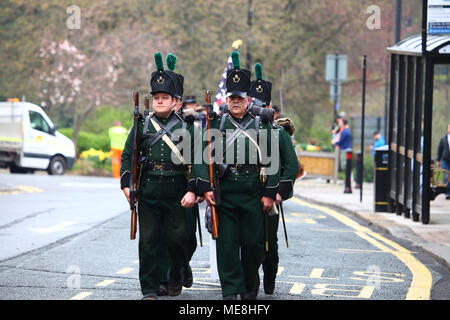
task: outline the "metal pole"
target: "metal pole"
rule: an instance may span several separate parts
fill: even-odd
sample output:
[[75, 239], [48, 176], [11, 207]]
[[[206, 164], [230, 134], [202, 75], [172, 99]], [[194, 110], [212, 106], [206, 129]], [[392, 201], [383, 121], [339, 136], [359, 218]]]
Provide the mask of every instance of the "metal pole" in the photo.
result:
[[360, 202], [362, 202], [363, 183], [364, 171], [364, 162], [363, 164], [364, 156], [364, 143], [365, 111], [365, 102], [366, 80], [366, 55], [364, 55], [363, 58], [362, 68], [363, 70], [362, 91], [362, 115], [361, 122], [362, 120], [361, 127], [361, 174], [360, 197]]
[[280, 90], [280, 113], [283, 114], [284, 114], [284, 109], [283, 98], [283, 94], [282, 90], [283, 92], [284, 80], [284, 69], [283, 67], [281, 71], [282, 73], [282, 78]]
[[422, 33], [422, 53], [424, 57], [426, 54], [426, 48], [427, 28], [427, 14], [428, 4], [428, 0], [423, 0], [422, 7], [422, 30], [421, 35]]
[[388, 133], [387, 129], [388, 125], [387, 120], [388, 122], [389, 98], [388, 99], [389, 91], [389, 57], [387, 54], [386, 59], [386, 70], [385, 89], [385, 105], [384, 124], [384, 136], [386, 140], [387, 138]]
[[401, 37], [401, 20], [402, 12], [401, 14], [402, 8], [402, 1], [400, 0], [396, 0], [396, 8], [395, 27], [395, 44], [399, 42]]
[[249, 34], [247, 42], [247, 69], [250, 70], [251, 70], [251, 59], [252, 61], [251, 52], [251, 30], [252, 24], [251, 19], [252, 21], [252, 14], [253, 10], [252, 5], [252, 0], [248, 0], [248, 15], [247, 19], [248, 31]]
[[335, 79], [333, 86], [334, 84], [334, 119], [336, 119], [337, 113], [338, 95], [338, 74], [339, 76], [338, 67], [339, 65], [338, 60], [339, 56], [338, 53], [335, 53]]

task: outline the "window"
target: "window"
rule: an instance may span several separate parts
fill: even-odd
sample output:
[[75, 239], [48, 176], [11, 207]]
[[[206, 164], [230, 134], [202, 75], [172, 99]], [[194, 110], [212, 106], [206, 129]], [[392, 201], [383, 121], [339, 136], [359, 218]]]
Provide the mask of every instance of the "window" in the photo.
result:
[[36, 130], [42, 131], [50, 134], [51, 132], [50, 127], [46, 120], [42, 117], [42, 115], [37, 112], [33, 111], [29, 111], [30, 123], [32, 128]]

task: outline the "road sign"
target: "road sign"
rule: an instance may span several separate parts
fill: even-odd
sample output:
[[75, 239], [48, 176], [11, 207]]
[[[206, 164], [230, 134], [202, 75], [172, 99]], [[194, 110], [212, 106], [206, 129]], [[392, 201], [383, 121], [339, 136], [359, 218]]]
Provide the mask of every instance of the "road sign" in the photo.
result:
[[346, 81], [347, 73], [347, 55], [342, 55], [335, 54], [333, 55], [326, 55], [326, 81], [333, 82], [341, 82]]
[[450, 34], [450, 0], [428, 0], [427, 21], [427, 34]]

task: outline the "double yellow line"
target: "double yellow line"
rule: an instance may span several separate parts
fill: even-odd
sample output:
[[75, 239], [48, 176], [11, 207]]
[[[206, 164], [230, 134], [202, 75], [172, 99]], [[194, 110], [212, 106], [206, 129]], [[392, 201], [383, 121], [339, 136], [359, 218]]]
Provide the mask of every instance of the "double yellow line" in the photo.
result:
[[294, 197], [290, 199], [298, 204], [312, 208], [328, 214], [349, 227], [355, 230], [355, 234], [362, 238], [383, 251], [392, 254], [408, 267], [412, 274], [412, 280], [406, 296], [406, 300], [429, 300], [432, 286], [432, 276], [429, 270], [411, 254], [413, 253], [394, 242], [373, 231], [366, 227], [362, 226], [348, 217], [329, 208], [322, 206], [308, 203], [297, 198]]

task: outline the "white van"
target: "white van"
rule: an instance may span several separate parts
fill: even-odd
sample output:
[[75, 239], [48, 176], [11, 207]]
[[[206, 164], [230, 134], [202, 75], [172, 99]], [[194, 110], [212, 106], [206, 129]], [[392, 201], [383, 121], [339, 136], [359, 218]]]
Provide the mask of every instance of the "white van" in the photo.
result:
[[56, 175], [60, 175], [64, 174], [65, 170], [73, 167], [75, 156], [75, 146], [71, 140], [57, 131], [53, 123], [45, 113], [42, 108], [34, 104], [26, 102], [20, 102], [16, 99], [10, 99], [9, 102], [0, 102], [0, 167], [9, 167], [11, 173], [21, 173], [34, 172], [34, 170], [47, 170], [49, 174]]

